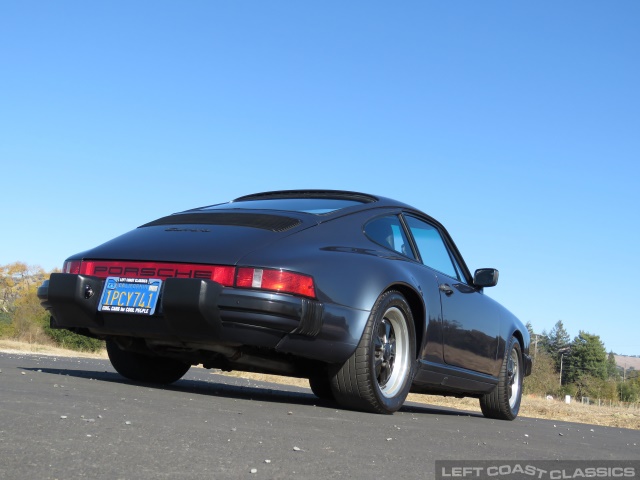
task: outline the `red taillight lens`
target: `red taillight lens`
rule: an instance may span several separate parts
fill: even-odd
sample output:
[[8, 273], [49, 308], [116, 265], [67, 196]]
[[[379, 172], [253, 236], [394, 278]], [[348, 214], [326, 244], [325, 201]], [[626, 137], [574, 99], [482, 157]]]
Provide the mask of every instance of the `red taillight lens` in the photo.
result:
[[94, 273], [94, 269], [95, 263], [92, 261], [83, 261], [80, 268], [80, 273], [82, 274], [93, 275]]
[[[238, 287], [247, 288], [259, 288], [261, 285], [261, 279], [260, 284], [258, 287], [254, 287], [253, 276], [254, 278], [254, 269], [250, 268], [240, 268], [239, 267], [235, 285]], [[256, 284], [258, 283], [256, 279]]]
[[307, 275], [274, 269], [249, 268], [243, 267], [236, 270], [234, 266], [167, 263], [155, 262], [113, 261], [87, 260], [83, 261], [65, 261], [63, 268], [63, 273], [68, 273], [88, 275], [104, 278], [112, 276], [135, 278], [191, 278], [212, 280], [226, 287], [252, 288], [299, 295], [315, 299], [315, 288], [313, 278]]
[[236, 270], [235, 267], [227, 266], [218, 266], [213, 268], [212, 275], [212, 280], [224, 286], [232, 286], [234, 281], [235, 273]]
[[248, 268], [238, 268], [238, 274], [236, 280], [236, 286], [243, 288], [253, 288], [301, 295], [315, 299], [315, 290], [313, 278], [306, 275], [290, 272], [272, 269]]
[[64, 262], [62, 272], [65, 273], [77, 274], [81, 273], [81, 269], [82, 261], [78, 260], [75, 260], [71, 261], [66, 261]]

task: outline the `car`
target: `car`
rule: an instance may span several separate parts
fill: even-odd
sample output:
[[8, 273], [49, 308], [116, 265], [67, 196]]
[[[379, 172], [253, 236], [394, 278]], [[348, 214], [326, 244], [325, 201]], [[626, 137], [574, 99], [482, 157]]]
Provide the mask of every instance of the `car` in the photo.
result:
[[37, 291], [42, 305], [51, 313], [51, 328], [60, 328], [105, 341], [108, 355], [114, 369], [129, 380], [167, 385], [180, 379], [192, 365], [225, 370], [257, 372], [308, 378], [314, 395], [345, 408], [389, 415], [401, 408], [409, 392], [478, 398], [485, 417], [513, 420], [520, 408], [524, 376], [531, 374], [530, 335], [519, 319], [483, 292], [498, 283], [498, 269], [480, 268], [472, 275], [448, 232], [437, 220], [408, 205], [382, 196], [335, 190], [285, 190], [247, 195], [226, 203], [197, 208], [156, 219], [99, 246], [65, 259], [62, 273], [53, 273]]

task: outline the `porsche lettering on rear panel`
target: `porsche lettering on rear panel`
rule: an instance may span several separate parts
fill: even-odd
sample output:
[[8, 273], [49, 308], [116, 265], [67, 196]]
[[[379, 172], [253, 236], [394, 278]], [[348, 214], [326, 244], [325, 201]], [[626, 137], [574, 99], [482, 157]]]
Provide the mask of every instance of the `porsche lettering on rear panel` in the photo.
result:
[[94, 272], [97, 276], [101, 276], [105, 275], [110, 276], [150, 277], [167, 278], [192, 278], [211, 279], [211, 272], [206, 270], [201, 270], [185, 268], [168, 268], [164, 267], [142, 268], [132, 267], [110, 266], [95, 266]]

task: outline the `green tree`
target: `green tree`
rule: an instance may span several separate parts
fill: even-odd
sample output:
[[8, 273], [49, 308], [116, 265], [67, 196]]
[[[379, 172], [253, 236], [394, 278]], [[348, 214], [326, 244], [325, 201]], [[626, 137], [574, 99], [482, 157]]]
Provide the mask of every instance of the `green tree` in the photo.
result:
[[605, 400], [617, 400], [618, 395], [617, 390], [617, 386], [615, 382], [611, 380], [606, 380], [587, 374], [581, 374], [575, 381], [573, 385], [576, 387], [575, 395], [580, 398], [587, 397], [595, 401], [596, 399]]
[[546, 350], [544, 338], [546, 337], [546, 334], [543, 330], [543, 334], [536, 334], [530, 321], [526, 322], [526, 327], [530, 336], [531, 345], [530, 347], [530, 351], [534, 358], [537, 356], [538, 352], [542, 350], [542, 351], [546, 352]]
[[610, 351], [608, 355], [607, 362], [607, 377], [616, 381], [620, 379], [620, 375], [613, 351]]
[[554, 362], [556, 371], [560, 371], [563, 360], [563, 356], [567, 354], [570, 344], [570, 337], [561, 320], [558, 320], [552, 330], [547, 336], [546, 347]]
[[14, 311], [16, 307], [15, 303], [20, 298], [25, 296], [27, 290], [41, 283], [47, 276], [42, 267], [30, 266], [22, 262], [15, 262], [4, 265], [0, 265], [0, 312], [11, 315]]
[[[543, 351], [550, 355], [551, 355], [550, 349], [549, 346], [549, 334], [546, 330], [542, 330], [541, 334], [538, 335], [537, 340], [538, 341], [537, 346], [537, 351]], [[554, 361], [554, 369], [555, 367], [555, 359]]]
[[603, 380], [607, 379], [607, 354], [604, 346], [599, 336], [580, 331], [578, 336], [576, 337], [571, 345], [571, 351], [569, 361], [566, 370], [566, 379], [570, 382], [578, 382], [582, 376], [588, 376]]
[[640, 382], [636, 381], [627, 381], [618, 383], [618, 392], [620, 400], [624, 402], [637, 402], [640, 397]]
[[12, 322], [12, 318], [10, 314], [0, 309], [0, 338], [6, 337], [10, 337], [14, 335], [14, 326]]
[[21, 291], [21, 293], [15, 300], [13, 304], [12, 318], [13, 328], [13, 337], [18, 340], [30, 343], [51, 344], [51, 340], [44, 332], [42, 326], [47, 322], [49, 317], [46, 311], [42, 308], [36, 295], [37, 286], [33, 284]]
[[534, 394], [543, 396], [550, 395], [557, 396], [560, 392], [559, 379], [554, 366], [554, 361], [547, 352], [543, 350], [539, 350], [533, 364], [532, 374], [525, 380], [523, 389], [524, 394]]
[[531, 338], [535, 335], [533, 328], [533, 327], [530, 321], [529, 320], [526, 324], [526, 327]]

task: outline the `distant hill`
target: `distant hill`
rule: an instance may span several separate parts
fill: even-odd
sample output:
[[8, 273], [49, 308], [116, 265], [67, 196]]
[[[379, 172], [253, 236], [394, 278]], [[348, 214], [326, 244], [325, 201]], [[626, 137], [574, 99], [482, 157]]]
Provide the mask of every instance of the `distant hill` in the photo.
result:
[[617, 365], [622, 368], [627, 370], [632, 367], [636, 370], [640, 371], [640, 357], [634, 357], [618, 355], [614, 355], [615, 359]]

